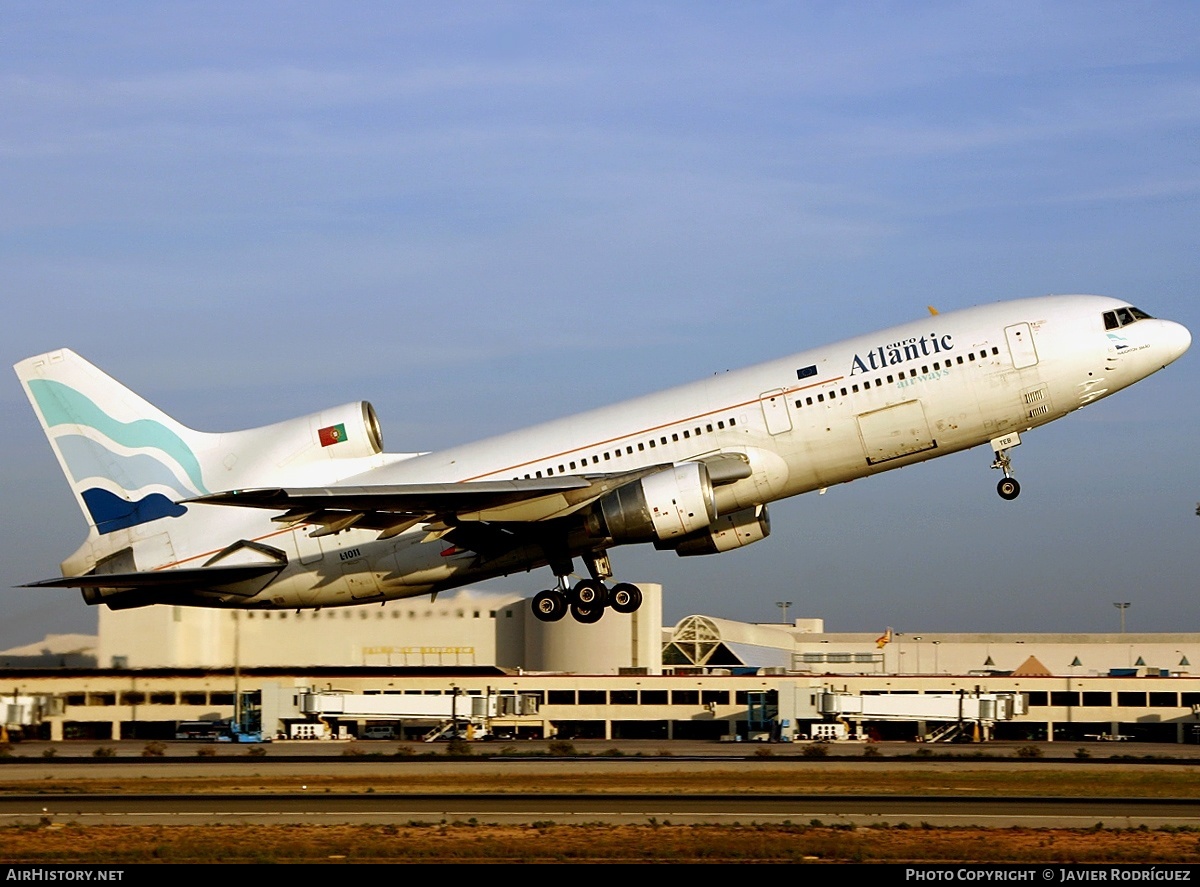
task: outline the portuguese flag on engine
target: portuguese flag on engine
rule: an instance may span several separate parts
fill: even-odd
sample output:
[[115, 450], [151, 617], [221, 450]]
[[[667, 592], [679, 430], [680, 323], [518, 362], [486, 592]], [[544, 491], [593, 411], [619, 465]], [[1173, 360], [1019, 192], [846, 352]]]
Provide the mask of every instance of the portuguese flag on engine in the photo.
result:
[[344, 423], [336, 425], [322, 428], [318, 431], [320, 446], [325, 447], [342, 442], [346, 440], [346, 433]]

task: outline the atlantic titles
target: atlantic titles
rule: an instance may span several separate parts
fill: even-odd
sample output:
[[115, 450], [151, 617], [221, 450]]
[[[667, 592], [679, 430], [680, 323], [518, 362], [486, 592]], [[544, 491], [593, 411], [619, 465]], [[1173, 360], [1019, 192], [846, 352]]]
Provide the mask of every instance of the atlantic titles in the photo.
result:
[[914, 337], [875, 348], [864, 355], [855, 354], [849, 376], [878, 371], [921, 358], [945, 353], [953, 349], [952, 334], [947, 334], [940, 336], [932, 333], [927, 336]]

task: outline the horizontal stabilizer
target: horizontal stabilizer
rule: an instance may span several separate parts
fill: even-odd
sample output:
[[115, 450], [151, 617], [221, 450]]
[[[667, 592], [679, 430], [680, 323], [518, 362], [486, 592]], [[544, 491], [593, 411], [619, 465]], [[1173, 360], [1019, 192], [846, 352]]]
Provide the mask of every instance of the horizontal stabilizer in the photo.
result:
[[[88, 574], [80, 576], [44, 580], [25, 584], [19, 587], [141, 589], [171, 591], [198, 591], [211, 590], [218, 593], [251, 596], [263, 587], [266, 583], [249, 581], [278, 574], [285, 565], [276, 563], [203, 567], [199, 568], [119, 573]], [[248, 583], [250, 587], [243, 592], [234, 588], [240, 583]]]

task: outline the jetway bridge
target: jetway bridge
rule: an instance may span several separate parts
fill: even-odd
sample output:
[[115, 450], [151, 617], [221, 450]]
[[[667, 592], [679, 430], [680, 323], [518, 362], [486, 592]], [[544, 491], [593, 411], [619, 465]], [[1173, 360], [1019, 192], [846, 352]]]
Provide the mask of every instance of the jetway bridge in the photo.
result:
[[539, 702], [534, 696], [515, 694], [466, 695], [461, 694], [418, 695], [414, 694], [359, 694], [330, 690], [309, 690], [299, 694], [298, 709], [304, 720], [292, 724], [291, 734], [306, 737], [321, 736], [325, 731], [312, 729], [315, 725], [356, 724], [363, 738], [391, 738], [392, 726], [417, 725], [428, 728], [424, 739], [431, 741], [456, 732], [464, 738], [484, 738], [490, 735], [495, 720], [537, 715]]
[[970, 693], [966, 692], [939, 694], [869, 694], [857, 695], [822, 689], [817, 695], [816, 707], [820, 714], [834, 723], [854, 723], [854, 734], [862, 737], [865, 724], [874, 721], [914, 721], [920, 723], [922, 739], [932, 742], [968, 739], [985, 742], [989, 738], [995, 722], [1011, 720], [1028, 712], [1028, 698], [1022, 693]]

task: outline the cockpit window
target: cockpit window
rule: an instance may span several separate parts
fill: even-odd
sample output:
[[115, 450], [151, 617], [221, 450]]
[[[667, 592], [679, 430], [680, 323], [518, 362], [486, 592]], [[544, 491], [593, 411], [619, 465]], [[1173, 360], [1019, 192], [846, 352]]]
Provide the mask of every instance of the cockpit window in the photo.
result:
[[1105, 329], [1109, 330], [1128, 325], [1142, 319], [1152, 319], [1152, 316], [1137, 308], [1130, 306], [1103, 313]]

